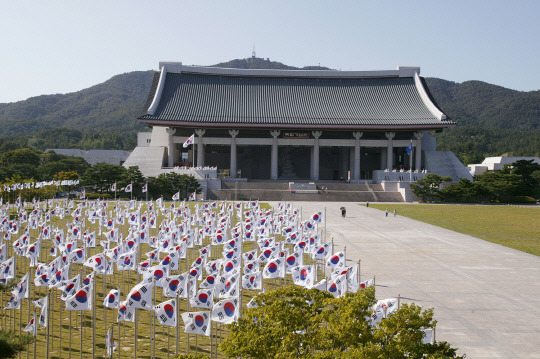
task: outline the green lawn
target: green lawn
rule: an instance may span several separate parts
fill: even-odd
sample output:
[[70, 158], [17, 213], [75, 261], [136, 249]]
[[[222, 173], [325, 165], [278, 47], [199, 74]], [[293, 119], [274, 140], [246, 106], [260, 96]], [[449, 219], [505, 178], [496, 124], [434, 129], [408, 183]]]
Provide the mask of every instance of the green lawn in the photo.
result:
[[399, 204], [370, 204], [370, 207], [382, 210], [388, 209], [390, 213], [396, 208], [398, 214], [403, 216], [476, 237], [535, 255], [540, 255], [540, 207], [529, 207], [494, 205], [490, 206], [482, 205]]

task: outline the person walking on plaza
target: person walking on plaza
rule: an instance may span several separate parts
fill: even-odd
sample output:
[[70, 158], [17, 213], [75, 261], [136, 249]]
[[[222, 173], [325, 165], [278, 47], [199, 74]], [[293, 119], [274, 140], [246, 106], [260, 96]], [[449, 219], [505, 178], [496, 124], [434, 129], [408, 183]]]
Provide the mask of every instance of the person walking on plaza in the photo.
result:
[[396, 219], [397, 215], [397, 209], [394, 209], [394, 216]]
[[386, 217], [388, 217], [388, 212], [389, 214], [387, 207], [386, 209]]

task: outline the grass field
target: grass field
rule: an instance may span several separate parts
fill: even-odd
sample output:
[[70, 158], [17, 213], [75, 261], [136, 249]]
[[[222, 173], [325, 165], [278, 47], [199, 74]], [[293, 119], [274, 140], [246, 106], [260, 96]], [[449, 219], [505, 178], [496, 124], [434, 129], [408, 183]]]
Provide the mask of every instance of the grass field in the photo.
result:
[[476, 237], [535, 255], [540, 255], [540, 207], [531, 207], [488, 205], [454, 205], [422, 204], [369, 204], [370, 207], [391, 212], [397, 209], [397, 214], [403, 216]]

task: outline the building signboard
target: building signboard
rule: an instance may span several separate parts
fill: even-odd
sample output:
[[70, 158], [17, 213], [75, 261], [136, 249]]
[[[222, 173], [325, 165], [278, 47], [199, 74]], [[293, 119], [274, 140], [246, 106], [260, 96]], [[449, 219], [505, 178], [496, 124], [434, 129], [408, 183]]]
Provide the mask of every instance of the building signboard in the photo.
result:
[[310, 137], [309, 132], [288, 131], [284, 131], [283, 134], [283, 138], [292, 139], [309, 139]]

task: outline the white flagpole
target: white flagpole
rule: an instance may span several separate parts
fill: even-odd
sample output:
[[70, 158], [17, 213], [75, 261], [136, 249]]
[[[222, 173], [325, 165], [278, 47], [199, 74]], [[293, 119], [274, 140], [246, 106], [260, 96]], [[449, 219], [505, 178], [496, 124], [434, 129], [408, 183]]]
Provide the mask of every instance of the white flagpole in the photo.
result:
[[[118, 325], [118, 358], [120, 358], [121, 354], [121, 342], [120, 344], [121, 336], [121, 327], [119, 322]], [[119, 294], [120, 296], [120, 293]], [[112, 356], [111, 357], [112, 359]]]
[[[107, 276], [105, 273], [103, 276], [103, 294], [106, 295], [107, 293], [107, 287], [106, 280]], [[103, 309], [104, 323], [104, 327], [107, 328], [107, 308], [104, 304]], [[97, 247], [97, 243], [96, 244], [96, 249]], [[114, 272], [114, 268], [113, 266], [113, 270]], [[95, 241], [97, 242], [97, 240]]]
[[[37, 340], [37, 328], [38, 324], [37, 319], [36, 312], [34, 309], [34, 334], [34, 339], [33, 352], [34, 359], [36, 359]], [[30, 306], [30, 303], [29, 304]]]
[[[92, 281], [92, 358], [95, 358], [95, 331], [96, 303], [96, 286], [97, 276], [95, 276], [95, 277]], [[97, 247], [96, 245], [96, 249], [97, 251]]]
[[179, 299], [178, 290], [176, 293], [176, 337], [176, 350], [175, 354], [178, 355], [179, 353], [179, 328], [180, 328], [179, 324], [180, 316], [179, 303]]
[[[152, 309], [150, 313], [151, 318], [152, 338], [152, 359], [155, 358], [155, 315], [154, 317], [155, 312], [153, 308]], [[156, 296], [156, 292], [155, 288], [156, 284], [156, 278], [154, 274], [153, 281], [152, 291], [153, 293], [153, 301], [152, 306], [155, 305]]]
[[63, 301], [59, 300], [59, 352], [61, 356], [62, 346], [62, 302]]
[[46, 322], [47, 326], [47, 331], [46, 333], [47, 337], [46, 348], [46, 357], [49, 358], [49, 339], [50, 327], [48, 321], [49, 323], [49, 310], [51, 305], [50, 296], [50, 290], [48, 287], [47, 292], [47, 312], [46, 310], [47, 318]]
[[[28, 307], [28, 321], [30, 321], [31, 311], [31, 302], [33, 297], [32, 294], [32, 282], [34, 282], [30, 279], [34, 277], [34, 275], [32, 275], [32, 268], [30, 268], [29, 271], [29, 277], [28, 284], [29, 288]], [[29, 359], [29, 345], [28, 343], [27, 350], [27, 359]], [[34, 325], [38, 325], [35, 322], [36, 322], [34, 318], [34, 324]], [[35, 344], [35, 339], [34, 342]]]
[[69, 349], [68, 358], [71, 359], [71, 353], [72, 331], [71, 333], [72, 327], [72, 312], [70, 309], [69, 314]]

